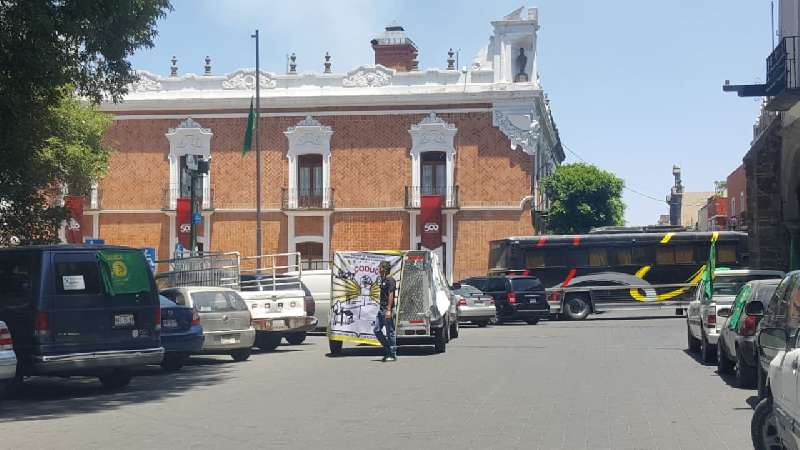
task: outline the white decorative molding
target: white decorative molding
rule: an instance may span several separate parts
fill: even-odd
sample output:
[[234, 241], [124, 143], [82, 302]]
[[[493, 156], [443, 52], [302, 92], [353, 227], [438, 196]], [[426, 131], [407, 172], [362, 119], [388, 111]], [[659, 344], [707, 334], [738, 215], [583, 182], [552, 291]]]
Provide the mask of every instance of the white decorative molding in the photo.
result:
[[134, 73], [136, 73], [138, 80], [132, 83], [129, 88], [129, 92], [137, 92], [158, 91], [162, 89], [161, 77], [148, 71], [138, 70]]
[[[169, 175], [169, 208], [174, 209], [179, 192], [172, 187], [178, 187], [180, 183], [180, 157], [186, 155], [199, 155], [207, 159], [211, 157], [210, 142], [213, 134], [209, 128], [205, 128], [188, 116], [178, 127], [169, 129], [165, 135], [170, 145], [170, 151], [168, 157], [170, 166]], [[211, 184], [210, 173], [202, 176], [202, 189], [204, 193], [210, 191]], [[203, 208], [209, 208], [211, 199], [209, 195], [203, 195]]]
[[330, 142], [333, 132], [330, 126], [325, 126], [313, 117], [308, 115], [296, 125], [287, 129], [284, 133], [288, 140], [287, 158], [289, 162], [288, 172], [289, 176], [289, 192], [288, 205], [290, 209], [297, 207], [297, 197], [298, 179], [297, 175], [298, 165], [297, 160], [299, 155], [310, 154], [318, 154], [322, 155], [323, 189], [323, 195], [322, 204], [323, 208], [328, 208], [330, 204], [330, 163], [331, 159]]
[[[450, 205], [452, 201], [451, 197], [453, 193], [455, 156], [454, 138], [458, 130], [455, 125], [444, 121], [433, 112], [431, 112], [417, 124], [412, 125], [409, 130], [412, 140], [412, 145], [410, 152], [412, 167], [412, 186], [421, 186], [421, 154], [430, 151], [440, 151], [446, 153], [446, 204]], [[420, 201], [419, 192], [415, 191], [412, 200], [412, 206], [418, 207]]]
[[521, 147], [524, 152], [530, 155], [534, 155], [537, 151], [541, 134], [541, 128], [539, 122], [533, 109], [524, 110], [514, 109], [510, 110], [495, 106], [493, 114], [493, 125], [499, 128], [509, 139], [511, 148], [514, 149]]
[[[256, 71], [253, 69], [240, 69], [226, 75], [226, 79], [222, 83], [223, 89], [251, 90], [255, 88], [256, 80]], [[259, 71], [259, 84], [262, 89], [271, 89], [276, 87], [276, 82], [272, 74], [263, 71]]]
[[394, 69], [389, 69], [379, 64], [374, 66], [361, 66], [348, 72], [341, 82], [344, 87], [380, 87], [390, 85], [395, 73]]

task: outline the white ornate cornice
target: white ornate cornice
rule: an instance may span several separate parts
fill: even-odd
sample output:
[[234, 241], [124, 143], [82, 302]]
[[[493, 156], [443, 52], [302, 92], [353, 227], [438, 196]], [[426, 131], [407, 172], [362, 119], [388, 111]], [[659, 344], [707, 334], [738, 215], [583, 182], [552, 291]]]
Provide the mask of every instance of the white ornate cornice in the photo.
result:
[[[250, 90], [255, 88], [256, 80], [256, 71], [253, 69], [240, 69], [226, 75], [226, 79], [222, 83], [222, 88], [227, 89]], [[262, 89], [270, 89], [276, 87], [276, 82], [271, 73], [263, 71], [259, 71], [259, 84]]]
[[432, 112], [417, 124], [412, 125], [409, 131], [412, 138], [412, 143], [411, 154], [413, 155], [428, 151], [442, 151], [447, 153], [451, 156], [455, 154], [455, 149], [453, 143], [457, 129], [454, 124], [448, 123], [436, 115]]
[[508, 138], [512, 149], [522, 148], [525, 153], [532, 155], [536, 153], [541, 135], [541, 128], [533, 108], [524, 108], [495, 105], [493, 112], [493, 125], [499, 128]]
[[389, 69], [381, 65], [373, 66], [361, 66], [348, 72], [342, 80], [343, 87], [380, 87], [390, 85], [395, 73], [394, 69]]
[[169, 129], [165, 136], [166, 136], [170, 144], [170, 155], [176, 157], [183, 155], [202, 155], [206, 157], [210, 157], [210, 141], [213, 134], [209, 128], [205, 128], [189, 117], [180, 123], [178, 127]]
[[296, 125], [287, 129], [284, 133], [289, 141], [289, 147], [287, 151], [287, 157], [290, 157], [303, 154], [321, 154], [324, 156], [330, 155], [330, 140], [333, 132], [330, 126], [323, 125], [311, 116], [307, 116]]
[[138, 92], [157, 91], [161, 90], [162, 86], [160, 82], [161, 78], [160, 76], [144, 70], [137, 70], [135, 73], [139, 79], [131, 84], [129, 90], [131, 92]]

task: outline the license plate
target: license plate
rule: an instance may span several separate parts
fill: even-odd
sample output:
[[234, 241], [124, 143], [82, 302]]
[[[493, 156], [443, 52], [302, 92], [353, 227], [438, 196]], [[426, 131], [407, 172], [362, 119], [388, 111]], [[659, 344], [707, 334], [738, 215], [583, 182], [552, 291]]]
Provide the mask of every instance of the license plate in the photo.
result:
[[162, 320], [162, 327], [165, 328], [177, 328], [178, 326], [178, 321], [174, 319], [164, 319], [166, 320]]
[[272, 323], [272, 330], [282, 330], [287, 328], [285, 321], [286, 320], [281, 319], [279, 320], [273, 320]]
[[230, 336], [228, 337], [221, 337], [220, 339], [220, 343], [223, 344], [235, 344], [239, 342], [238, 338], [234, 336]]
[[130, 327], [134, 326], [134, 314], [115, 314], [114, 317], [114, 327]]

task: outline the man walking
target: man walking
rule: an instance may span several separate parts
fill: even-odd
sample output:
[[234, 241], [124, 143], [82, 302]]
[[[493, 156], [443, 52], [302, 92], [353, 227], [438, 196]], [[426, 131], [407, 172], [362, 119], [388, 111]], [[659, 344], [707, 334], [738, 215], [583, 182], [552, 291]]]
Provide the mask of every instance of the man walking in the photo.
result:
[[[375, 321], [374, 334], [385, 349], [385, 355], [382, 361], [396, 361], [395, 311], [395, 295], [396, 281], [390, 276], [391, 264], [387, 261], [382, 261], [379, 266], [380, 282], [380, 307]], [[386, 336], [381, 330], [386, 327]]]

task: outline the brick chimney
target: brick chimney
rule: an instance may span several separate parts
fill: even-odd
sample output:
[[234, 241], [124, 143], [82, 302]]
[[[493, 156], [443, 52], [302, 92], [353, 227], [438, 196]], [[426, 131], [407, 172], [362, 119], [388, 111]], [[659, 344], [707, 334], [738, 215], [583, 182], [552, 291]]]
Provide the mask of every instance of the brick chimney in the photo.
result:
[[383, 33], [371, 41], [375, 56], [375, 64], [379, 64], [385, 67], [394, 69], [400, 72], [405, 72], [417, 70], [417, 61], [418, 49], [414, 42], [406, 36], [404, 29], [401, 25], [392, 24], [386, 27]]

